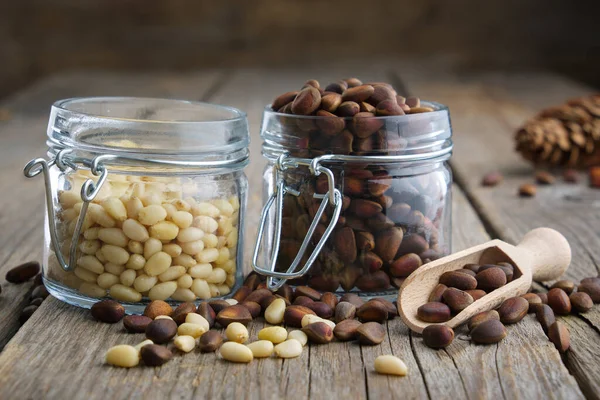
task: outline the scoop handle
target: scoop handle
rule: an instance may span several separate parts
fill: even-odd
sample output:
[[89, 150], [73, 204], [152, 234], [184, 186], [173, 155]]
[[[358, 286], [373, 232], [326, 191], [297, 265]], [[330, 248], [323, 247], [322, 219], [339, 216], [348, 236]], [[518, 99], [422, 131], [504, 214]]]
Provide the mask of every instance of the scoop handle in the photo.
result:
[[532, 277], [534, 281], [545, 281], [557, 279], [564, 273], [570, 264], [571, 260], [571, 250], [568, 242], [564, 236], [555, 230], [550, 228], [536, 228], [527, 233], [517, 246], [518, 249], [525, 252], [529, 255], [531, 262]]

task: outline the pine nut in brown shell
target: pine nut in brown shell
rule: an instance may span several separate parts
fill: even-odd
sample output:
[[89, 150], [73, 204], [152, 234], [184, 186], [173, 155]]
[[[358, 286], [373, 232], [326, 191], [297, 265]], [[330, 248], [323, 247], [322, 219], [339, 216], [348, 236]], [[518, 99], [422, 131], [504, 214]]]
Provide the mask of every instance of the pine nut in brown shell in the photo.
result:
[[418, 308], [417, 313], [418, 318], [426, 322], [430, 322], [437, 323], [444, 322], [448, 321], [451, 317], [451, 311], [449, 307], [445, 304], [440, 302], [430, 302], [426, 303]]
[[552, 288], [548, 293], [548, 305], [551, 307], [555, 314], [562, 315], [566, 315], [570, 313], [571, 309], [571, 305], [570, 300], [567, 294], [562, 289], [556, 288]]
[[260, 304], [253, 302], [245, 301], [239, 304], [243, 306], [248, 309], [253, 319], [257, 318], [261, 315], [262, 309], [260, 305]]
[[335, 311], [335, 322], [339, 323], [345, 320], [354, 319], [356, 312], [356, 307], [352, 304], [348, 302], [342, 301], [337, 304]]
[[338, 107], [336, 111], [336, 114], [341, 117], [352, 117], [360, 112], [360, 106], [358, 103], [351, 101], [343, 101]]
[[306, 286], [298, 286], [295, 291], [295, 295], [296, 297], [301, 296], [305, 296], [309, 298], [314, 301], [319, 301], [321, 297], [321, 293], [318, 291], [310, 287]]
[[198, 346], [201, 352], [204, 353], [215, 352], [219, 348], [223, 341], [222, 336], [220, 332], [215, 330], [210, 330], [206, 332], [200, 337]]
[[468, 275], [474, 277], [476, 276], [476, 273], [473, 271], [469, 269], [463, 269], [465, 268], [461, 269], [455, 270], [455, 272], [467, 274]]
[[243, 286], [248, 287], [252, 290], [256, 289], [261, 280], [261, 278], [257, 273], [253, 272], [246, 277], [244, 281]]
[[581, 292], [575, 292], [570, 295], [569, 298], [572, 306], [572, 310], [576, 312], [581, 313], [589, 311], [593, 306], [593, 302], [591, 298], [587, 293]]
[[488, 292], [492, 291], [505, 285], [507, 282], [506, 274], [501, 268], [497, 267], [491, 267], [493, 268], [486, 269], [477, 273], [476, 278], [477, 284], [477, 288]]
[[352, 319], [346, 319], [336, 324], [335, 328], [333, 330], [334, 335], [338, 340], [343, 341], [348, 341], [353, 340], [357, 338], [357, 331], [358, 327], [362, 325], [360, 321]]
[[521, 297], [513, 297], [504, 301], [501, 305], [498, 310], [500, 317], [500, 321], [504, 324], [512, 324], [516, 323], [520, 321], [524, 318], [527, 313], [529, 309], [529, 302], [525, 299]]
[[539, 305], [543, 304], [541, 298], [535, 293], [527, 293], [521, 296], [521, 297], [528, 301], [529, 306], [528, 311], [530, 313], [534, 313], [535, 309], [534, 305], [539, 304]]
[[426, 327], [422, 332], [423, 339], [426, 346], [430, 347], [435, 349], [444, 348], [451, 344], [454, 339], [454, 331], [449, 327], [439, 324], [441, 325], [430, 325]]
[[362, 298], [354, 293], [346, 293], [340, 298], [340, 302], [348, 302], [352, 304], [357, 308], [358, 308], [364, 304], [366, 302]]
[[476, 327], [482, 323], [486, 321], [494, 319], [500, 321], [500, 316], [497, 310], [490, 310], [489, 311], [485, 311], [477, 314], [471, 317], [468, 323], [468, 328], [470, 332]]
[[266, 297], [274, 296], [273, 295], [273, 294], [270, 290], [266, 289], [256, 289], [245, 298], [244, 301], [251, 301], [260, 304], [262, 300]]
[[252, 293], [252, 289], [248, 287], [244, 286], [241, 286], [232, 297], [234, 299], [239, 303], [243, 302], [250, 293]]
[[163, 315], [170, 316], [173, 311], [172, 307], [164, 301], [160, 300], [153, 300], [146, 306], [143, 315], [144, 315], [154, 320], [157, 316]]
[[574, 290], [575, 289], [575, 285], [573, 281], [567, 280], [559, 280], [553, 284], [551, 288], [558, 288], [563, 290], [567, 295], [571, 294]]
[[336, 295], [334, 293], [330, 292], [326, 292], [322, 294], [320, 301], [326, 304], [334, 311], [338, 303], [338, 299]]
[[143, 346], [140, 350], [140, 356], [146, 366], [160, 366], [164, 364], [170, 360], [173, 356], [172, 352], [167, 348], [163, 346], [156, 344], [150, 344]]
[[290, 91], [292, 92], [287, 92], [277, 97], [272, 103], [272, 109], [276, 111], [280, 109], [280, 108], [293, 101], [299, 92], [297, 91]]
[[323, 302], [319, 301], [317, 301], [306, 305], [307, 308], [309, 308], [315, 312], [317, 316], [322, 317], [320, 318], [328, 319], [332, 317], [334, 312], [332, 308], [328, 305]]
[[568, 330], [560, 321], [556, 321], [549, 327], [548, 334], [549, 339], [551, 340], [559, 352], [564, 353], [569, 349], [570, 345], [570, 335]]
[[388, 317], [388, 313], [385, 305], [377, 301], [370, 300], [356, 310], [356, 315], [361, 321], [365, 322], [369, 322], [373, 321], [380, 322], [386, 321]]
[[418, 255], [413, 253], [409, 253], [402, 256], [395, 260], [389, 267], [390, 273], [392, 275], [395, 277], [399, 277], [406, 278], [413, 272], [422, 266], [422, 260]]
[[213, 309], [208, 302], [203, 302], [199, 304], [197, 308], [196, 313], [202, 316], [208, 321], [210, 329], [214, 326], [216, 316], [216, 312]]
[[292, 287], [287, 284], [283, 284], [276, 292], [276, 295], [278, 295], [284, 298], [289, 302], [293, 301], [294, 297], [294, 291]]
[[150, 318], [142, 315], [128, 315], [123, 318], [123, 325], [127, 332], [132, 333], [144, 333], [147, 327], [152, 321]]
[[476, 289], [472, 290], [466, 290], [465, 292], [469, 294], [473, 299], [475, 301], [479, 300], [487, 294], [485, 291], [479, 289]]
[[19, 265], [11, 269], [6, 273], [5, 277], [7, 281], [11, 283], [18, 284], [25, 282], [36, 276], [40, 271], [40, 264], [36, 261], [30, 261]]
[[447, 288], [447, 286], [443, 284], [440, 283], [433, 289], [428, 299], [428, 302], [442, 302], [443, 300], [443, 294]]
[[154, 343], [161, 344], [169, 342], [177, 333], [177, 324], [173, 320], [169, 319], [155, 319], [147, 326], [145, 331], [146, 337], [154, 342]]
[[474, 301], [471, 295], [462, 290], [452, 287], [450, 287], [444, 292], [443, 297], [444, 302], [454, 313], [459, 313], [473, 303]]
[[296, 297], [294, 301], [293, 300], [293, 305], [307, 306], [309, 304], [314, 302], [315, 301], [306, 296], [301, 295], [301, 296]]
[[470, 334], [473, 342], [480, 344], [491, 344], [499, 342], [506, 337], [507, 331], [503, 324], [499, 321], [494, 319], [490, 319], [481, 323], [472, 330]]
[[179, 325], [185, 322], [185, 319], [188, 313], [195, 313], [197, 309], [194, 303], [188, 302], [184, 302], [179, 305], [171, 314], [171, 318]]
[[454, 288], [462, 290], [471, 290], [476, 289], [478, 283], [476, 279], [469, 275], [456, 271], [449, 271], [444, 273], [440, 276], [439, 283], [446, 285], [449, 288]]
[[542, 302], [542, 304], [547, 304], [548, 300], [547, 295], [547, 293], [536, 293], [541, 300]]
[[370, 300], [379, 302], [383, 305], [385, 306], [388, 316], [388, 320], [393, 319], [398, 316], [398, 312], [397, 307], [395, 304], [390, 301], [383, 298], [374, 298]]
[[328, 93], [323, 95], [321, 99], [321, 108], [326, 111], [330, 113], [335, 113], [338, 108], [342, 102], [342, 96], [338, 93]]
[[547, 334], [550, 326], [556, 321], [554, 312], [550, 306], [545, 304], [536, 307], [536, 317], [542, 328]]
[[238, 322], [245, 325], [252, 321], [252, 317], [248, 309], [240, 304], [234, 305], [224, 309], [219, 312], [216, 317], [216, 321], [225, 329], [229, 324], [234, 322]]
[[382, 343], [385, 338], [385, 327], [377, 322], [369, 322], [361, 324], [358, 328], [356, 332], [359, 342], [364, 345], [376, 345]]
[[476, 273], [476, 274], [478, 273], [481, 266], [478, 264], [473, 263], [469, 263], [464, 266], [463, 269], [468, 269]]
[[321, 95], [319, 90], [311, 86], [307, 86], [299, 92], [295, 98], [292, 103], [291, 110], [293, 114], [300, 115], [310, 115], [316, 111], [319, 107], [321, 102]]
[[286, 308], [284, 312], [284, 323], [291, 327], [302, 328], [301, 322], [303, 317], [308, 314], [316, 315], [315, 311], [303, 306], [293, 305]]
[[92, 306], [90, 310], [92, 315], [96, 320], [107, 323], [114, 323], [118, 322], [123, 318], [125, 314], [125, 310], [123, 306], [116, 301], [112, 300], [103, 300], [96, 303]]
[[342, 95], [342, 101], [352, 101], [358, 103], [365, 101], [373, 95], [375, 91], [374, 87], [370, 85], [359, 85], [361, 86], [352, 87], [345, 90]]
[[591, 297], [592, 301], [596, 304], [600, 303], [600, 283], [596, 283], [595, 281], [586, 281], [586, 282], [579, 285], [578, 287], [578, 291], [581, 292], [586, 293]]
[[227, 302], [227, 301], [218, 299], [220, 300], [212, 300], [208, 302], [208, 303], [214, 311], [217, 314], [224, 309], [229, 307], [232, 305]]
[[333, 340], [333, 329], [329, 325], [324, 322], [316, 322], [309, 324], [302, 328], [302, 332], [304, 332], [312, 343], [321, 344], [327, 344]]

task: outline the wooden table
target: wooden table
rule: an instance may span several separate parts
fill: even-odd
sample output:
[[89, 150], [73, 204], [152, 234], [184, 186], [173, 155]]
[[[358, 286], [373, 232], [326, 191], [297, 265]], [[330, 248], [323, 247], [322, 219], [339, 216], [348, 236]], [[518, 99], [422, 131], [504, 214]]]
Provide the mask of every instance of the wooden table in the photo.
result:
[[[539, 189], [537, 197], [526, 200], [515, 195], [519, 184], [532, 180], [533, 169], [513, 151], [513, 131], [538, 109], [591, 90], [560, 77], [544, 73], [513, 74], [460, 72], [443, 63], [401, 61], [292, 70], [252, 70], [204, 71], [187, 74], [148, 74], [72, 73], [48, 78], [10, 97], [0, 105], [12, 118], [0, 123], [0, 278], [3, 289], [0, 299], [0, 386], [0, 399], [201, 398], [400, 398], [506, 398], [600, 398], [600, 307], [579, 316], [559, 317], [571, 332], [571, 350], [561, 357], [531, 314], [520, 323], [508, 327], [508, 337], [497, 345], [477, 346], [464, 339], [464, 328], [457, 331], [457, 339], [445, 350], [430, 350], [397, 319], [389, 322], [387, 341], [376, 347], [362, 347], [352, 342], [308, 347], [299, 359], [283, 360], [273, 358], [253, 361], [250, 365], [237, 365], [219, 360], [215, 354], [201, 355], [197, 352], [176, 357], [162, 368], [139, 367], [127, 370], [110, 367], [103, 363], [104, 352], [113, 344], [141, 342], [142, 335], [125, 334], [120, 324], [110, 325], [94, 322], [87, 311], [48, 298], [28, 322], [20, 327], [17, 319], [28, 298], [29, 284], [15, 285], [4, 282], [5, 271], [26, 260], [41, 259], [43, 212], [43, 180], [26, 180], [20, 170], [29, 159], [45, 154], [45, 132], [50, 104], [56, 99], [75, 96], [116, 95], [172, 97], [202, 100], [239, 107], [248, 113], [252, 135], [252, 162], [247, 171], [250, 181], [247, 240], [247, 252], [253, 242], [261, 199], [261, 171], [265, 163], [260, 155], [259, 129], [262, 109], [275, 95], [299, 86], [310, 77], [324, 82], [355, 74], [366, 80], [388, 80], [404, 91], [450, 105], [456, 149], [451, 162], [455, 175], [453, 211], [453, 237], [454, 251], [497, 237], [514, 243], [533, 227], [547, 226], [559, 229], [569, 240], [573, 250], [573, 262], [565, 277], [576, 281], [598, 274], [600, 259], [600, 191], [588, 188], [585, 183], [574, 185], [561, 182]], [[372, 362], [378, 355], [390, 353], [400, 356], [410, 368], [408, 376], [401, 378], [376, 375]], [[506, 176], [503, 185], [492, 189], [479, 186], [483, 172], [499, 169]], [[260, 322], [251, 323], [252, 337], [264, 325]]]

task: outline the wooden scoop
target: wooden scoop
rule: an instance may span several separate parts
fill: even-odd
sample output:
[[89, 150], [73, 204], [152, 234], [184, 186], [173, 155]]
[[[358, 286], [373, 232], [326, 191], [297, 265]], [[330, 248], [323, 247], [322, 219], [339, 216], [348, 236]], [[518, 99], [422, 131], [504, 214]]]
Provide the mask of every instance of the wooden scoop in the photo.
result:
[[549, 228], [537, 228], [527, 233], [520, 243], [516, 247], [500, 240], [494, 240], [448, 256], [429, 263], [418, 269], [407, 278], [399, 290], [398, 301], [398, 310], [401, 317], [411, 330], [420, 333], [431, 323], [420, 320], [417, 316], [417, 309], [428, 301], [428, 297], [439, 281], [439, 276], [448, 271], [457, 270], [470, 263], [485, 264], [494, 264], [500, 262], [509, 262], [515, 267], [513, 280], [505, 285], [487, 294], [443, 324], [453, 328], [466, 322], [475, 314], [495, 308], [508, 298], [523, 295], [529, 290], [533, 280], [538, 281], [554, 280], [565, 272], [571, 262], [571, 251], [567, 240], [558, 232]]

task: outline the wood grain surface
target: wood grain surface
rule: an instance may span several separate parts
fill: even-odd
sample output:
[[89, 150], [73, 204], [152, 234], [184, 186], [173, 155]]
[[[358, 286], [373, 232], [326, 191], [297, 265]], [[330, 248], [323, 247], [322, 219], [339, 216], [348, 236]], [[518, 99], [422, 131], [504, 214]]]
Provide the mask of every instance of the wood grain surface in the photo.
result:
[[[228, 364], [213, 354], [179, 354], [162, 368], [139, 367], [128, 370], [103, 365], [104, 352], [116, 343], [138, 343], [144, 335], [125, 334], [120, 324], [108, 325], [93, 321], [88, 312], [49, 298], [21, 329], [15, 321], [27, 296], [27, 284], [18, 287], [4, 282], [5, 271], [19, 262], [40, 257], [42, 222], [42, 181], [33, 182], [22, 179], [21, 168], [28, 159], [43, 154], [46, 118], [51, 101], [62, 97], [99, 94], [163, 96], [205, 100], [239, 107], [248, 113], [252, 135], [251, 164], [247, 171], [250, 183], [246, 252], [253, 246], [257, 216], [261, 205], [263, 159], [260, 155], [259, 127], [262, 109], [275, 95], [300, 85], [311, 76], [323, 81], [351, 74], [348, 70], [252, 70], [201, 73], [188, 75], [118, 75], [101, 73], [66, 75], [47, 80], [13, 97], [2, 105], [13, 113], [13, 120], [0, 123], [1, 152], [0, 163], [0, 219], [4, 232], [0, 237], [0, 280], [4, 289], [0, 299], [0, 344], [8, 342], [0, 356], [0, 398], [145, 398], [316, 398], [490, 398], [598, 398], [600, 344], [596, 309], [584, 315], [561, 318], [571, 331], [572, 350], [562, 359], [531, 314], [519, 323], [508, 327], [509, 335], [498, 345], [480, 346], [468, 342], [464, 327], [458, 329], [454, 343], [444, 350], [431, 350], [397, 318], [389, 322], [387, 339], [379, 346], [367, 347], [348, 342], [308, 347], [299, 359], [285, 360], [271, 359], [255, 360], [249, 365]], [[530, 171], [507, 179], [503, 186], [484, 192], [478, 185], [482, 171], [490, 166], [510, 175], [520, 161], [510, 150], [496, 151], [491, 137], [502, 136], [506, 147], [519, 120], [533, 114], [538, 103], [547, 98], [532, 89], [543, 90], [523, 77], [487, 75], [483, 78], [440, 74], [413, 73], [410, 64], [362, 66], [365, 79], [394, 79], [425, 98], [449, 103], [457, 142], [453, 165], [459, 184], [455, 185], [453, 208], [453, 246], [455, 251], [488, 241], [491, 235], [515, 244], [526, 230], [541, 225], [556, 227], [567, 236], [575, 250], [574, 263], [566, 275], [576, 279], [593, 274], [593, 262], [598, 260], [598, 232], [591, 217], [588, 221], [581, 215], [561, 219], [538, 205], [521, 211], [528, 201], [541, 203], [544, 192], [550, 196], [564, 184], [542, 190], [535, 199], [523, 200], [515, 196], [517, 180], [531, 178]], [[377, 375], [373, 369], [373, 358], [390, 352], [405, 360], [410, 374], [402, 378]], [[556, 94], [586, 90], [552, 76], [539, 75], [539, 85], [559, 85]], [[562, 196], [544, 206], [567, 212]], [[255, 338], [263, 322], [251, 323], [251, 338]], [[531, 90], [516, 91], [520, 84], [512, 79], [522, 79]], [[580, 184], [572, 190], [594, 194]], [[519, 215], [507, 213], [508, 201]], [[537, 96], [526, 100], [529, 91]]]

